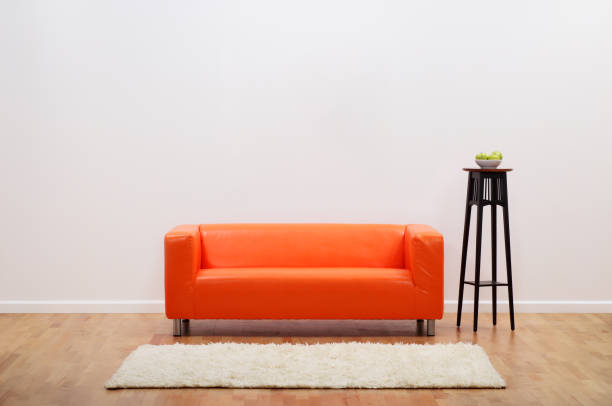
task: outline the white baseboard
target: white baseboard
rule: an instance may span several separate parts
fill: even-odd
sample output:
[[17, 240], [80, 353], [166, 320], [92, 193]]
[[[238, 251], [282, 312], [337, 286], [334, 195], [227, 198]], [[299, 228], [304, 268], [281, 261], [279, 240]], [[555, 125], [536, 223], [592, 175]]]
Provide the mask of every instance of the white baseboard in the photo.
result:
[[0, 300], [0, 313], [165, 313], [164, 300], [41, 300]]
[[[21, 300], [0, 300], [0, 313], [164, 313], [164, 300]], [[515, 300], [515, 311], [525, 313], [612, 313], [612, 300], [584, 301], [574, 301], [552, 300], [543, 301], [531, 300]], [[457, 306], [457, 300], [445, 300], [444, 312], [456, 312]], [[482, 300], [479, 307], [481, 313], [491, 313], [491, 300]], [[508, 300], [498, 300], [498, 312], [508, 312]], [[473, 312], [473, 300], [464, 300], [463, 312]]]
[[[612, 313], [612, 300], [583, 301], [577, 300], [573, 301], [557, 300], [545, 300], [541, 301], [535, 300], [515, 300], [514, 303], [515, 312], [526, 313]], [[492, 300], [479, 300], [479, 312], [484, 313], [490, 313], [492, 310]], [[457, 312], [457, 300], [445, 300], [444, 312]], [[509, 312], [508, 300], [497, 300], [497, 306], [498, 312]], [[473, 312], [473, 300], [464, 300], [462, 311], [469, 312]]]

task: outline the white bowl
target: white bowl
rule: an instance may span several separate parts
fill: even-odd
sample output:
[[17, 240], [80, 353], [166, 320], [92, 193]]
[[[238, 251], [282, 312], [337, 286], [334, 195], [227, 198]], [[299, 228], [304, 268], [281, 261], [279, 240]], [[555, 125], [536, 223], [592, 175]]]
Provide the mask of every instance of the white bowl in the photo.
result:
[[486, 169], [492, 169], [497, 167], [501, 164], [502, 160], [482, 160], [476, 159], [475, 161], [481, 168]]

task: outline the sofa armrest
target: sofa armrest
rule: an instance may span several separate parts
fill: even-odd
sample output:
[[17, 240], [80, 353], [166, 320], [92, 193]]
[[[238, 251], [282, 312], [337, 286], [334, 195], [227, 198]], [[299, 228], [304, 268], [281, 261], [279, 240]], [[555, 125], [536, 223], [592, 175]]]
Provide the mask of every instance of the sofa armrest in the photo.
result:
[[406, 226], [405, 239], [405, 267], [411, 270], [416, 290], [418, 294], [432, 306], [436, 308], [436, 313], [441, 319], [443, 311], [444, 293], [444, 253], [443, 236], [431, 226], [414, 224]]
[[199, 225], [182, 225], [174, 228], [165, 235], [164, 245], [165, 251], [165, 305], [167, 317], [172, 319], [181, 318], [188, 318], [194, 311], [193, 297], [195, 277], [201, 266], [201, 246]]

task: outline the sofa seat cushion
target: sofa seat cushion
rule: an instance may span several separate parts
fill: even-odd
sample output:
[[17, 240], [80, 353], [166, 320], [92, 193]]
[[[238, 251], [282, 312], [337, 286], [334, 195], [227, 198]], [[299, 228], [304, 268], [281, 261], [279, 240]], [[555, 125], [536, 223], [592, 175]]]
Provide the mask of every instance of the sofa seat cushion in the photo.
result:
[[393, 268], [213, 268], [201, 270], [196, 276], [194, 303], [196, 318], [259, 319], [398, 319], [410, 317], [408, 309], [414, 309], [415, 289], [411, 272], [405, 269]]

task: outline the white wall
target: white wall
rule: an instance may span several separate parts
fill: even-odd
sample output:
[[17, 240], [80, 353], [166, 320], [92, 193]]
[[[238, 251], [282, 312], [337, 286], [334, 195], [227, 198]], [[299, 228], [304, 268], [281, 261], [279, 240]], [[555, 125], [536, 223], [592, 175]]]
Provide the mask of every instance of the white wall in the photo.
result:
[[[457, 292], [466, 180], [461, 168], [472, 165], [475, 152], [499, 149], [505, 153], [504, 166], [516, 168], [509, 176], [515, 295], [522, 311], [612, 311], [611, 186], [612, 84], [612, 3], [608, 1], [362, 1], [213, 1], [67, 1], [0, 1], [0, 311], [156, 311], [163, 308], [163, 234], [176, 224], [214, 222], [342, 222], [429, 223], [446, 236], [446, 308], [452, 311]], [[483, 264], [483, 280], [490, 272], [488, 253]]]

